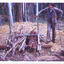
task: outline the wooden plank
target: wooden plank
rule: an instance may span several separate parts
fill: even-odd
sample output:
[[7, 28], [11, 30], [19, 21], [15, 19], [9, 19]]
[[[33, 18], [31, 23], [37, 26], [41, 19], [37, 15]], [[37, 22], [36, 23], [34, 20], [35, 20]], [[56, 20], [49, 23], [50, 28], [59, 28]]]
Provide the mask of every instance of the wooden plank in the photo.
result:
[[24, 41], [23, 40], [21, 47], [20, 45], [19, 51], [21, 51], [23, 47], [23, 52], [25, 50], [26, 40], [25, 38]]

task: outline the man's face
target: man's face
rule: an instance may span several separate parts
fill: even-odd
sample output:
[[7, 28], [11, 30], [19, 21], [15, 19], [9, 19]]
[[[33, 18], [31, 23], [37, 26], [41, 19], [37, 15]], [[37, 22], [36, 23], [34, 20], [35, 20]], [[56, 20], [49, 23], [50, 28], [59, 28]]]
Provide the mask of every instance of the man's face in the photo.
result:
[[49, 9], [53, 8], [53, 5], [51, 4], [49, 4]]

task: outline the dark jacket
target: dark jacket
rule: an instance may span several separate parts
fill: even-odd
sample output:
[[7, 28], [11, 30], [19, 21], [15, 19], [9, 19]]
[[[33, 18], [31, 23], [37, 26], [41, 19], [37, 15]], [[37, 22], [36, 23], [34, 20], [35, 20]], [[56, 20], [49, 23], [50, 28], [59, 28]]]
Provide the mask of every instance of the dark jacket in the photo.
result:
[[[63, 11], [62, 10], [55, 7], [52, 8], [53, 12], [52, 17], [52, 21], [53, 23], [57, 23], [57, 19], [61, 17], [62, 17], [63, 13]], [[46, 12], [47, 14], [47, 21], [49, 22], [50, 21], [49, 17], [50, 17], [49, 11], [49, 7], [45, 7], [47, 8], [43, 9], [37, 13], [40, 14], [42, 12]]]

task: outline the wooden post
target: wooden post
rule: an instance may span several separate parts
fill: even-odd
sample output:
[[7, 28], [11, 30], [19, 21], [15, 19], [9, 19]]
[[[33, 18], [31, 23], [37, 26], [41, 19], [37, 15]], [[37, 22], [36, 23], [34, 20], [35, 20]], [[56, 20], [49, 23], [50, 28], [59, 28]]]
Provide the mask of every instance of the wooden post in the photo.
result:
[[[39, 35], [39, 26], [38, 17], [36, 17], [37, 27], [37, 32]], [[38, 15], [38, 3], [36, 3], [36, 15]]]
[[[39, 31], [39, 26], [38, 17], [36, 17], [37, 25], [37, 27], [38, 39], [37, 51], [40, 51], [41, 49], [40, 39], [39, 36], [40, 38]], [[38, 3], [36, 3], [36, 15], [38, 15]]]

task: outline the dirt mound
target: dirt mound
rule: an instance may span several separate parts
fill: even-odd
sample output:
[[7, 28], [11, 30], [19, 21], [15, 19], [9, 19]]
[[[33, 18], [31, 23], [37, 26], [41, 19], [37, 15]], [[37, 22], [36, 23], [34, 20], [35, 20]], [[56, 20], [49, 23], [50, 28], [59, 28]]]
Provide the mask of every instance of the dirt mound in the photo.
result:
[[[56, 36], [56, 43], [52, 43], [51, 41], [48, 45], [50, 45], [51, 47], [49, 48], [49, 50], [46, 49], [46, 53], [49, 52], [49, 55], [51, 55], [51, 56], [42, 57], [44, 56], [40, 57], [39, 59], [41, 60], [54, 60], [52, 58], [56, 58], [55, 60], [60, 60], [54, 56], [51, 55], [52, 53], [60, 51], [64, 48], [64, 34], [62, 30], [57, 30], [56, 33], [57, 36]], [[11, 28], [12, 28], [12, 32], [13, 34], [18, 34], [19, 33], [25, 34], [27, 33], [34, 29], [35, 32], [37, 32], [37, 23], [35, 22], [33, 24], [32, 22], [15, 22]], [[10, 34], [9, 34], [9, 26], [8, 25], [0, 26], [0, 44], [5, 44], [6, 43], [7, 44], [7, 43], [10, 39], [9, 39], [11, 37], [9, 36]], [[39, 34], [43, 34], [44, 36], [41, 36], [44, 39], [44, 42], [43, 41], [41, 42], [41, 47], [42, 45], [45, 45], [45, 41], [46, 41], [46, 34], [47, 34], [47, 24], [42, 24], [42, 23], [39, 23]], [[43, 47], [42, 50], [41, 49], [42, 53], [44, 53], [45, 49]], [[51, 32], [51, 37], [52, 37], [52, 32]], [[21, 31], [21, 29], [24, 29]], [[41, 58], [44, 58], [44, 59], [41, 59]], [[44, 52], [43, 49], [44, 49]], [[59, 34], [61, 34], [59, 35]], [[62, 35], [60, 36], [60, 35]], [[32, 54], [34, 56], [33, 54]], [[33, 58], [32, 58], [34, 60]], [[30, 54], [31, 54], [31, 53]], [[37, 55], [37, 54], [36, 54]], [[46, 55], [47, 55], [47, 54]], [[20, 57], [20, 56], [19, 56]], [[47, 58], [47, 59], [46, 59]], [[48, 59], [49, 58], [49, 59]], [[29, 59], [30, 60], [30, 59]], [[38, 59], [37, 60], [38, 60]]]

